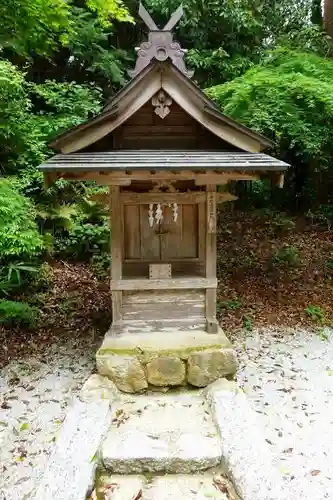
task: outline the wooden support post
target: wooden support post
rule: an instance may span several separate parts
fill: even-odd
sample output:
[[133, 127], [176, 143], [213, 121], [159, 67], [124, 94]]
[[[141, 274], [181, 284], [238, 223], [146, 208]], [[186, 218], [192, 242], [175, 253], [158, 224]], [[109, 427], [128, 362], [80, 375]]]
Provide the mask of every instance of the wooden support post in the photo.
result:
[[[216, 277], [216, 227], [217, 223], [216, 218], [216, 185], [206, 185], [207, 199], [206, 207], [207, 209], [206, 226], [206, 277], [207, 279]], [[206, 289], [206, 328], [208, 333], [217, 333], [218, 329], [218, 324], [216, 318], [216, 288]]]
[[[123, 208], [121, 202], [119, 186], [110, 186], [111, 226], [111, 270], [112, 280], [122, 280], [122, 242]], [[113, 324], [119, 324], [122, 319], [121, 306], [122, 308], [122, 291], [112, 291], [112, 302]]]

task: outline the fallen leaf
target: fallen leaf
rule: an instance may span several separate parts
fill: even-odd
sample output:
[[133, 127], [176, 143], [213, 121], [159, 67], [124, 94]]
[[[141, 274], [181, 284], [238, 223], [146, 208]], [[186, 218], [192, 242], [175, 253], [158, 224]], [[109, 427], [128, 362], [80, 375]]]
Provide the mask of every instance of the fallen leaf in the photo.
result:
[[140, 489], [136, 496], [132, 499], [134, 500], [138, 500], [141, 499], [143, 494], [142, 489]]

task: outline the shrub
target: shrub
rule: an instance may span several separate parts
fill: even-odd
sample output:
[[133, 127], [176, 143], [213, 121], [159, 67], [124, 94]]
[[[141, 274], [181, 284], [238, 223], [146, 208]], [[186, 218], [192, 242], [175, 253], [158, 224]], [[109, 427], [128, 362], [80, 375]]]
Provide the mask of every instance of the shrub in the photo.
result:
[[36, 224], [34, 220], [35, 214], [34, 208], [31, 201], [20, 193], [16, 185], [15, 179], [0, 179], [0, 258], [4, 261], [11, 261], [19, 259], [30, 260], [39, 255], [42, 251], [44, 246], [42, 237], [39, 233]]
[[[277, 205], [292, 208], [303, 208], [314, 201], [325, 203], [330, 195], [330, 184], [324, 180], [332, 177], [333, 133], [333, 63], [332, 59], [305, 52], [298, 52], [283, 47], [270, 52], [260, 65], [256, 65], [240, 77], [228, 83], [216, 86], [207, 90], [207, 94], [220, 105], [224, 113], [269, 137], [276, 143], [275, 153], [293, 165], [288, 169], [286, 186], [277, 199]], [[267, 193], [265, 192], [263, 201], [267, 201]]]
[[319, 206], [317, 210], [313, 211], [309, 210], [306, 215], [310, 218], [311, 218], [312, 223], [315, 221], [320, 222], [324, 222], [327, 226], [328, 231], [330, 231], [332, 227], [333, 221], [333, 203], [328, 203], [330, 204], [323, 204]]
[[9, 295], [10, 293], [23, 284], [25, 284], [31, 280], [31, 276], [38, 273], [38, 267], [37, 267], [20, 262], [15, 262], [4, 266], [0, 266], [0, 297]]
[[35, 307], [33, 307], [28, 304], [24, 302], [11, 301], [5, 300], [0, 300], [0, 324], [7, 325], [22, 325], [30, 327], [36, 325], [39, 315], [39, 310]]
[[323, 324], [326, 322], [326, 318], [324, 313], [320, 307], [318, 306], [313, 305], [309, 305], [305, 310], [306, 314], [314, 321], [317, 321]]
[[105, 252], [101, 253], [97, 253], [93, 255], [90, 261], [92, 268], [93, 271], [97, 278], [103, 279], [110, 275], [111, 257], [110, 251], [106, 253]]
[[299, 266], [300, 260], [297, 248], [293, 246], [286, 246], [276, 250], [276, 251], [273, 256], [273, 263], [284, 266], [295, 267]]
[[54, 278], [54, 275], [52, 267], [46, 262], [45, 262], [38, 268], [32, 283], [33, 287], [39, 291], [47, 290], [48, 289], [52, 286]]
[[100, 225], [85, 222], [77, 221], [69, 232], [67, 238], [57, 239], [55, 247], [58, 253], [74, 257], [78, 259], [84, 259], [97, 253], [105, 253], [109, 251], [110, 245], [110, 230], [106, 222]]

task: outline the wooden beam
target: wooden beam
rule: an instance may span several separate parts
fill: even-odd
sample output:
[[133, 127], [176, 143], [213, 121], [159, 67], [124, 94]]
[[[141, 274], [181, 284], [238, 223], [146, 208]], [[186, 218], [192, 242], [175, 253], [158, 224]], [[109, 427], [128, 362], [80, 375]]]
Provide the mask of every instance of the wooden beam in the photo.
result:
[[239, 198], [238, 197], [228, 192], [223, 192], [221, 193], [216, 193], [216, 204], [223, 203], [230, 201], [235, 201]]
[[285, 177], [284, 174], [280, 174], [278, 179], [277, 186], [282, 189], [284, 186]]
[[[207, 199], [206, 208], [207, 212], [206, 223], [206, 279], [216, 279], [216, 185], [207, 185], [206, 190]], [[218, 324], [216, 318], [216, 289], [206, 289], [206, 328], [208, 333], [217, 333], [218, 329]]]
[[126, 291], [147, 290], [166, 290], [175, 289], [173, 290], [182, 289], [216, 289], [217, 285], [217, 281], [216, 278], [211, 279], [201, 278], [186, 278], [182, 279], [134, 279], [112, 280], [111, 285], [112, 292], [122, 290]]
[[[206, 193], [193, 191], [188, 193], [121, 193], [120, 197], [123, 204], [143, 204], [158, 203], [162, 202], [167, 203], [190, 204], [198, 204], [205, 203], [206, 199]], [[222, 203], [230, 201], [235, 201], [239, 197], [227, 192], [216, 193], [216, 203]], [[90, 197], [89, 200], [106, 204], [109, 204], [109, 195], [105, 194], [98, 194]]]
[[[113, 280], [122, 280], [122, 239], [123, 217], [123, 209], [120, 197], [120, 191], [118, 186], [110, 186], [110, 198], [109, 202], [111, 206], [111, 274]], [[121, 310], [122, 304], [122, 291], [116, 291], [112, 293], [112, 303], [113, 323], [118, 324], [121, 322], [122, 318]]]
[[231, 181], [250, 181], [259, 180], [260, 176], [252, 174], [234, 172], [226, 173], [222, 172], [219, 174], [212, 174], [206, 173], [208, 174], [197, 175], [195, 182], [197, 186], [206, 185], [224, 185]]
[[121, 196], [122, 202], [125, 204], [144, 204], [144, 205], [152, 203], [167, 203], [190, 204], [201, 203], [205, 201], [206, 196], [204, 192], [197, 192], [193, 191], [188, 193], [146, 193], [122, 193]]
[[212, 172], [203, 173], [199, 171], [193, 171], [189, 170], [181, 171], [165, 171], [133, 170], [135, 171], [101, 172], [103, 171], [94, 172], [90, 171], [66, 172], [61, 173], [57, 171], [57, 176], [69, 180], [95, 180], [98, 184], [107, 185], [130, 185], [132, 181], [163, 181], [171, 180], [175, 181], [186, 180], [194, 180], [198, 186], [210, 185], [224, 185], [231, 181], [250, 181], [259, 180], [260, 176], [256, 174], [233, 171], [234, 172], [227, 172], [221, 171], [220, 173]]

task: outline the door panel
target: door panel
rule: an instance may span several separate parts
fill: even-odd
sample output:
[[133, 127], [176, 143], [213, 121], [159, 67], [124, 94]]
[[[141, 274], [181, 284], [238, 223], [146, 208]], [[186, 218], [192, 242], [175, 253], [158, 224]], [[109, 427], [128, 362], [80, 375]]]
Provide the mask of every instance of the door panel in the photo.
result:
[[198, 258], [198, 204], [191, 205], [178, 205], [178, 217], [176, 223], [173, 219], [173, 212], [172, 207], [164, 207], [164, 218], [161, 224], [150, 227], [149, 220], [149, 205], [126, 205], [124, 208], [124, 256], [126, 260], [144, 260], [153, 262], [160, 261], [167, 261], [177, 259], [193, 259]]
[[161, 259], [165, 261], [173, 259], [177, 259], [198, 258], [198, 233], [197, 229], [198, 225], [198, 221], [197, 216], [198, 206], [193, 204], [194, 205], [179, 205], [178, 210], [178, 217], [177, 222], [173, 222], [173, 215], [172, 208], [167, 208], [165, 212], [165, 219], [162, 225], [162, 230], [167, 231], [165, 235], [160, 237], [161, 239]]
[[154, 223], [154, 227], [150, 227], [149, 222], [149, 205], [139, 205], [140, 212], [141, 248], [141, 259], [148, 260], [156, 261], [160, 260], [160, 238], [157, 234], [158, 228]]

